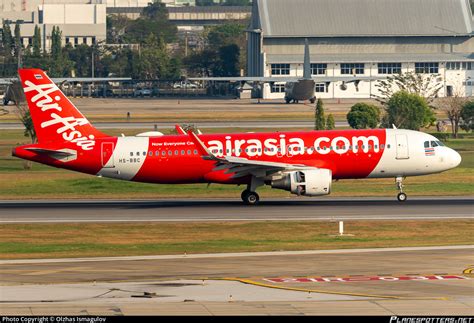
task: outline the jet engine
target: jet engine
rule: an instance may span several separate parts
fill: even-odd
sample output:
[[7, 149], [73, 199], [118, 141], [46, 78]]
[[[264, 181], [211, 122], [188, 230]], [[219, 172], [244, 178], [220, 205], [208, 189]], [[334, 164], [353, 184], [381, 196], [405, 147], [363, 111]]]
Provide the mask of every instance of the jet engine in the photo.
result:
[[308, 196], [318, 196], [330, 194], [332, 179], [332, 172], [328, 169], [313, 169], [309, 170], [293, 171], [288, 173], [284, 173], [281, 178], [273, 179], [271, 182], [271, 187], [274, 188], [286, 190], [299, 196], [301, 195]]

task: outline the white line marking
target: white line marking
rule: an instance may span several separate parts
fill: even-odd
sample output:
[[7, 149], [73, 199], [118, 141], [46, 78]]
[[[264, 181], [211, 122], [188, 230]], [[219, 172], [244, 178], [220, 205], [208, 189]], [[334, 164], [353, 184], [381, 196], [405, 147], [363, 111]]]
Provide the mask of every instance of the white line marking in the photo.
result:
[[319, 250], [293, 251], [269, 252], [228, 253], [206, 254], [169, 255], [145, 256], [113, 257], [74, 258], [54, 259], [37, 259], [15, 260], [4, 260], [0, 261], [0, 265], [23, 264], [65, 263], [88, 262], [132, 261], [151, 260], [193, 259], [212, 258], [254, 257], [271, 256], [313, 255], [322, 254], [345, 254], [360, 253], [383, 252], [429, 251], [436, 250], [451, 250], [474, 249], [474, 245], [460, 245], [458, 246], [442, 246], [420, 247], [377, 248], [353, 249]]

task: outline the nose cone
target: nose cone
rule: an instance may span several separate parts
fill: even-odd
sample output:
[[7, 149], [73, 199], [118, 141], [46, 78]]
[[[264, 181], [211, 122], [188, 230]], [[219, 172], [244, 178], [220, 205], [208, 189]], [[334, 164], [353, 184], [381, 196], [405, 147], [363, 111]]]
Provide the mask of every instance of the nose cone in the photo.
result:
[[459, 153], [454, 150], [450, 149], [448, 156], [449, 163], [452, 168], [454, 168], [456, 167], [461, 163], [462, 159]]

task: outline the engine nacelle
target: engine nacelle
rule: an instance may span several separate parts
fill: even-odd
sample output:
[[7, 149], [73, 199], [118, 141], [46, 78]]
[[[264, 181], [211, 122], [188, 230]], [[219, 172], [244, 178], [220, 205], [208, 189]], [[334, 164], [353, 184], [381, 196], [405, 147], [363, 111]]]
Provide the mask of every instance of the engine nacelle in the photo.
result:
[[328, 169], [315, 169], [313, 170], [307, 170], [295, 171], [284, 174], [282, 178], [271, 181], [271, 187], [286, 190], [297, 195], [314, 196], [318, 196], [330, 194], [332, 179], [332, 172]]

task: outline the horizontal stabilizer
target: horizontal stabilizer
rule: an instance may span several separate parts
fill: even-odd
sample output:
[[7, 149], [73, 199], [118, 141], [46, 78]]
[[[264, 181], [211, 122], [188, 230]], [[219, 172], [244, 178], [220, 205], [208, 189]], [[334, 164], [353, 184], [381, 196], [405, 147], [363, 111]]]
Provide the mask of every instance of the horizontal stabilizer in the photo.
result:
[[64, 162], [75, 160], [77, 157], [77, 153], [75, 150], [67, 149], [55, 150], [46, 148], [36, 147], [27, 147], [29, 148], [25, 148], [25, 150], [33, 152], [40, 155], [44, 155]]

